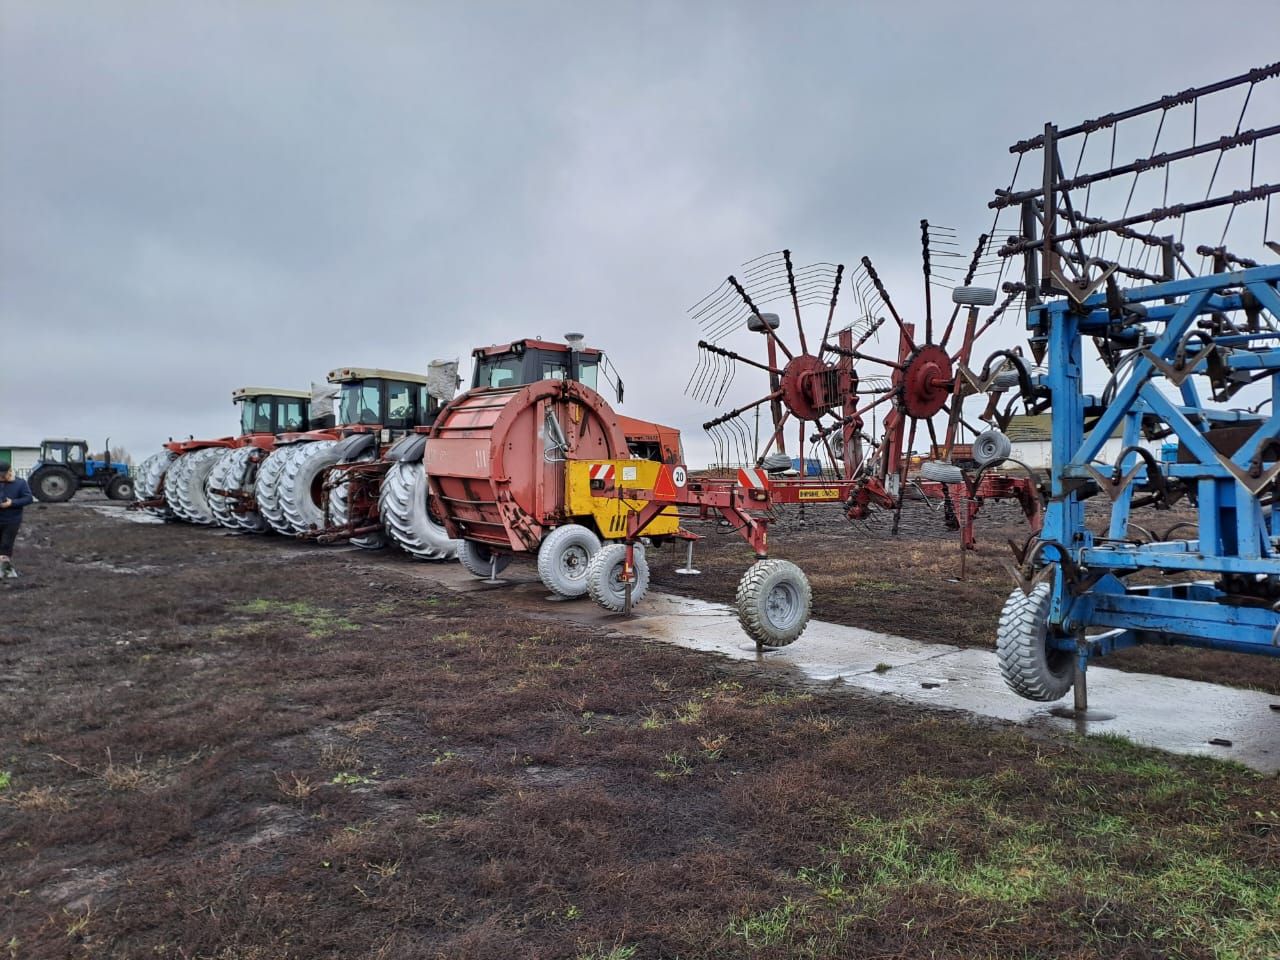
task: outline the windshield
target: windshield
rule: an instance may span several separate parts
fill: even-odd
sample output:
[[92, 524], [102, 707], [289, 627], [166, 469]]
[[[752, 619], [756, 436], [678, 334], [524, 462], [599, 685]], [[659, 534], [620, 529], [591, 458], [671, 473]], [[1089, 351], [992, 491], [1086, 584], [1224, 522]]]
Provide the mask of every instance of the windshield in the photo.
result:
[[250, 398], [241, 402], [241, 435], [257, 433], [272, 433], [272, 403], [270, 398]]
[[476, 369], [475, 386], [482, 388], [497, 388], [518, 384], [523, 362], [522, 357], [509, 355], [504, 357], [480, 361]]
[[43, 445], [41, 452], [41, 460], [45, 462], [54, 463], [66, 463], [66, 450], [63, 445], [47, 443]]
[[345, 383], [341, 385], [338, 422], [345, 425], [364, 424], [371, 425], [380, 425], [382, 421], [378, 381], [364, 381], [366, 382]]

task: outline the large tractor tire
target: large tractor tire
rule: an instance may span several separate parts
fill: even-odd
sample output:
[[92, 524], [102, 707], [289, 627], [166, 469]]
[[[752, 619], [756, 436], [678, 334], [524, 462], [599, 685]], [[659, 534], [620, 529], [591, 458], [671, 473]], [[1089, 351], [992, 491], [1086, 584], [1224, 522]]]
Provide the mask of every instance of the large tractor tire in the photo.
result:
[[380, 513], [384, 529], [391, 540], [415, 558], [426, 560], [451, 560], [457, 555], [459, 542], [450, 538], [443, 525], [430, 514], [428, 478], [423, 464], [419, 462], [398, 461], [393, 463], [383, 479], [380, 496]]
[[[606, 609], [615, 612], [623, 612], [626, 604], [626, 584], [623, 579], [626, 551], [625, 544], [614, 542], [603, 545], [595, 554], [589, 564], [586, 577], [589, 594], [594, 601]], [[636, 545], [633, 554], [633, 571], [635, 578], [631, 586], [631, 601], [633, 606], [641, 601], [647, 593], [650, 578], [646, 555], [642, 545]]]
[[278, 485], [279, 498], [290, 532], [295, 535], [322, 528], [326, 524], [322, 506], [322, 487], [327, 469], [339, 462], [338, 440], [319, 440], [300, 445], [286, 463]]
[[39, 501], [49, 503], [61, 503], [71, 500], [77, 491], [79, 483], [75, 475], [70, 469], [59, 466], [46, 466], [37, 470], [30, 484], [33, 496]]
[[537, 568], [540, 579], [547, 588], [559, 596], [566, 598], [578, 598], [588, 593], [587, 575], [590, 561], [601, 548], [600, 540], [589, 528], [578, 524], [567, 524], [555, 528], [542, 539], [537, 556]]
[[263, 532], [269, 528], [265, 519], [257, 512], [241, 513], [235, 512], [236, 498], [215, 492], [221, 490], [249, 493], [253, 491], [260, 463], [255, 462], [255, 455], [261, 457], [263, 451], [253, 446], [243, 446], [226, 451], [210, 472], [207, 487], [207, 498], [216, 522], [223, 527], [237, 531]]
[[811, 587], [803, 571], [792, 562], [780, 559], [766, 559], [755, 562], [739, 581], [735, 602], [740, 622], [745, 632], [762, 648], [773, 648], [787, 645], [797, 640], [807, 625], [811, 611]]
[[1051, 601], [1051, 589], [1048, 583], [1039, 583], [1027, 594], [1016, 588], [1010, 595], [1003, 608], [997, 629], [996, 650], [1002, 677], [1011, 690], [1026, 699], [1043, 702], [1051, 702], [1063, 698], [1074, 684], [1075, 655], [1070, 651], [1051, 648], [1048, 643], [1048, 619]]
[[[329, 519], [334, 526], [345, 526], [349, 521], [348, 510], [350, 489], [349, 480], [333, 485], [330, 491], [329, 502]], [[376, 531], [349, 538], [351, 543], [366, 550], [378, 550], [387, 547], [387, 538], [381, 528]], [[367, 462], [373, 459], [372, 452], [370, 455], [346, 462]]]
[[[139, 499], [146, 501], [162, 498], [165, 478], [168, 470], [175, 459], [175, 454], [165, 448], [144, 460], [138, 469], [137, 491]], [[149, 514], [164, 519], [171, 515], [167, 505], [162, 507], [149, 507], [145, 508]]]
[[135, 499], [135, 485], [132, 477], [121, 474], [111, 478], [104, 487], [104, 492], [107, 498], [114, 500], [127, 500], [131, 501]]
[[488, 545], [473, 541], [465, 540], [460, 543], [458, 550], [458, 558], [462, 566], [474, 576], [487, 580], [491, 574], [495, 575], [505, 569], [511, 561], [510, 553], [493, 551]]
[[227, 450], [223, 447], [210, 447], [184, 454], [169, 470], [165, 485], [165, 499], [174, 514], [185, 521], [199, 525], [212, 525], [216, 523], [207, 495], [207, 481], [214, 466]]
[[259, 513], [269, 529], [283, 535], [291, 535], [288, 520], [285, 515], [280, 496], [280, 484], [290, 459], [301, 449], [301, 444], [276, 448], [260, 466], [255, 480], [254, 491]]

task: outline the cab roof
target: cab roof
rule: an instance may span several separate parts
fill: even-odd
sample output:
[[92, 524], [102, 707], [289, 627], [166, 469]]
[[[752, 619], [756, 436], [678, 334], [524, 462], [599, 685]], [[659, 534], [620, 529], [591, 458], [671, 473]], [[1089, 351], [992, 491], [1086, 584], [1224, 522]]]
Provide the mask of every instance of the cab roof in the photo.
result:
[[388, 370], [377, 368], [342, 367], [330, 371], [327, 376], [328, 381], [332, 383], [350, 382], [355, 380], [376, 379], [393, 380], [425, 385], [428, 381], [424, 374]]
[[[536, 338], [526, 338], [510, 342], [475, 348], [472, 352], [473, 357], [480, 358], [485, 358], [496, 355], [522, 352], [528, 349], [537, 349], [564, 353], [568, 353], [572, 350], [569, 344], [555, 341], [546, 341]], [[589, 347], [579, 347], [578, 353], [590, 355], [598, 355], [602, 353], [601, 349]]]
[[270, 396], [292, 399], [310, 399], [311, 395], [310, 391], [302, 391], [263, 387], [242, 387], [233, 390], [232, 395], [233, 402], [253, 397]]

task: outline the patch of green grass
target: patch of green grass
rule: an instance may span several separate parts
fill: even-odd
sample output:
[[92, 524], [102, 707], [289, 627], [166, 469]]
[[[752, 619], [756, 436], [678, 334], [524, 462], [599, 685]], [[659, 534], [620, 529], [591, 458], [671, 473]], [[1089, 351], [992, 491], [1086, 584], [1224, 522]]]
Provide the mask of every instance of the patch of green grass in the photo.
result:
[[359, 631], [360, 625], [331, 610], [316, 606], [305, 601], [287, 602], [258, 598], [236, 607], [237, 612], [266, 616], [288, 617], [305, 628], [309, 636], [315, 639], [321, 639], [339, 632]]
[[673, 780], [680, 777], [693, 775], [694, 769], [688, 758], [681, 751], [674, 751], [664, 755], [662, 759], [664, 766], [660, 769], [655, 771], [655, 776], [663, 780]]
[[803, 921], [809, 912], [805, 906], [790, 898], [785, 898], [781, 905], [739, 920], [730, 921], [729, 934], [745, 940], [748, 946], [757, 948], [778, 946], [791, 941], [796, 931], [797, 921]]
[[586, 952], [582, 952], [577, 955], [576, 960], [631, 960], [636, 954], [638, 947], [634, 945], [615, 944], [611, 946], [600, 945]]
[[873, 672], [880, 674], [885, 673], [891, 670], [892, 666], [889, 664], [881, 662], [882, 663], [877, 663], [873, 669]]
[[330, 782], [333, 784], [343, 786], [362, 786], [375, 784], [377, 781], [371, 777], [348, 771], [343, 771], [335, 775]]
[[[986, 777], [952, 779], [919, 775], [902, 781], [902, 806], [897, 814], [848, 814], [841, 840], [819, 864], [799, 870], [796, 878], [842, 912], [857, 913], [885, 897], [947, 898], [970, 903], [1002, 925], [1030, 922], [1043, 903], [1091, 897], [1099, 902], [1130, 905], [1127, 920], [1138, 929], [1114, 928], [1102, 914], [1080, 919], [1085, 935], [1104, 956], [1124, 937], [1136, 937], [1173, 954], [1192, 943], [1216, 957], [1240, 959], [1280, 957], [1280, 866], [1264, 858], [1244, 859], [1222, 842], [1227, 820], [1239, 816], [1214, 780], [1215, 769], [1191, 770], [1124, 742], [1104, 741], [1095, 755], [1069, 752], [1037, 761], [1053, 770], [1055, 787], [1043, 798], [1028, 794], [1025, 784], [1005, 771]], [[760, 946], [778, 944], [781, 927], [805, 926], [803, 916], [777, 909], [741, 922], [734, 932]], [[1203, 822], [1170, 826], [1161, 816], [1171, 801], [1204, 811]], [[1254, 811], [1265, 834], [1273, 818], [1269, 811]], [[1108, 786], [1103, 771], [1132, 778]]]
[[11, 786], [12, 778], [11, 772], [6, 770], [0, 770], [0, 790], [7, 790]]

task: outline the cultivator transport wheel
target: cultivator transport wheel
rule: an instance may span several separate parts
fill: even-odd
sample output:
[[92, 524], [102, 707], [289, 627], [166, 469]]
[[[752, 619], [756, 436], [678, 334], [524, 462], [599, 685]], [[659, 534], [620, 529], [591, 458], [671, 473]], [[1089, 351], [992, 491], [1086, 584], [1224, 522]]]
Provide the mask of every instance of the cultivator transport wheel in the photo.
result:
[[71, 500], [77, 489], [77, 483], [74, 473], [63, 467], [46, 467], [39, 471], [34, 482], [32, 492], [35, 497], [42, 502], [59, 503]]
[[601, 548], [600, 540], [590, 529], [578, 524], [567, 524], [553, 529], [543, 540], [537, 553], [537, 568], [540, 579], [547, 588], [559, 596], [566, 598], [576, 598], [586, 595], [588, 591], [587, 574], [590, 561]]
[[781, 647], [794, 642], [804, 631], [811, 613], [811, 587], [803, 571], [792, 562], [780, 559], [763, 559], [753, 564], [739, 582], [735, 603], [740, 622], [746, 633], [756, 641], [758, 647]]
[[[626, 583], [623, 578], [626, 550], [625, 544], [615, 542], [604, 545], [596, 552], [589, 565], [586, 578], [588, 591], [593, 600], [605, 609], [615, 612], [623, 612], [626, 604]], [[643, 546], [638, 544], [634, 547], [633, 558], [634, 581], [631, 585], [631, 602], [633, 606], [645, 597], [649, 584], [649, 568]]]
[[216, 522], [207, 498], [206, 485], [209, 475], [217, 461], [226, 452], [224, 447], [210, 447], [184, 454], [170, 470], [165, 485], [165, 498], [174, 514], [191, 523], [201, 525], [211, 525]]
[[118, 475], [108, 482], [104, 490], [106, 496], [113, 500], [135, 500], [135, 488], [133, 479], [125, 475]]
[[[348, 479], [331, 487], [329, 494], [329, 520], [332, 525], [338, 527], [345, 526], [349, 521], [348, 509], [350, 488]], [[378, 550], [387, 547], [387, 539], [384, 532], [380, 529], [377, 531], [349, 538], [349, 543], [368, 550]], [[345, 462], [370, 462], [375, 458], [370, 452], [354, 461], [342, 461]]]
[[464, 540], [459, 545], [457, 555], [462, 566], [474, 576], [487, 580], [492, 574], [496, 575], [506, 568], [512, 559], [509, 553], [496, 553], [488, 545], [474, 541]]
[[[138, 482], [137, 491], [141, 500], [156, 500], [162, 496], [162, 489], [167, 471], [175, 459], [175, 454], [166, 448], [145, 459], [138, 469]], [[166, 505], [165, 507], [145, 507], [149, 514], [163, 519], [171, 515]]]
[[280, 483], [290, 459], [301, 449], [301, 444], [276, 448], [260, 466], [254, 485], [254, 492], [258, 507], [259, 513], [269, 529], [282, 535], [290, 535], [291, 533], [280, 497]]
[[214, 492], [219, 490], [251, 492], [255, 485], [255, 473], [251, 465], [256, 453], [259, 457], [264, 454], [258, 447], [244, 446], [228, 451], [218, 462], [210, 473], [208, 484], [208, 497], [211, 509], [217, 522], [225, 528], [238, 531], [263, 532], [269, 528], [266, 520], [257, 512], [238, 513], [234, 510], [235, 498]]
[[321, 505], [321, 487], [326, 469], [339, 463], [338, 440], [320, 440], [298, 446], [285, 463], [277, 488], [279, 498], [289, 533], [295, 535], [323, 527], [326, 523]]
[[1074, 656], [1070, 651], [1051, 649], [1048, 644], [1047, 624], [1051, 600], [1050, 584], [1040, 582], [1027, 595], [1018, 587], [1010, 595], [1002, 611], [997, 629], [996, 650], [1002, 677], [1011, 690], [1029, 700], [1048, 702], [1059, 700], [1071, 690], [1074, 680]]
[[419, 560], [446, 560], [455, 558], [458, 551], [458, 542], [450, 538], [444, 527], [430, 512], [428, 478], [423, 464], [419, 462], [397, 461], [392, 463], [382, 482], [379, 505], [382, 524], [389, 538], [401, 548]]

